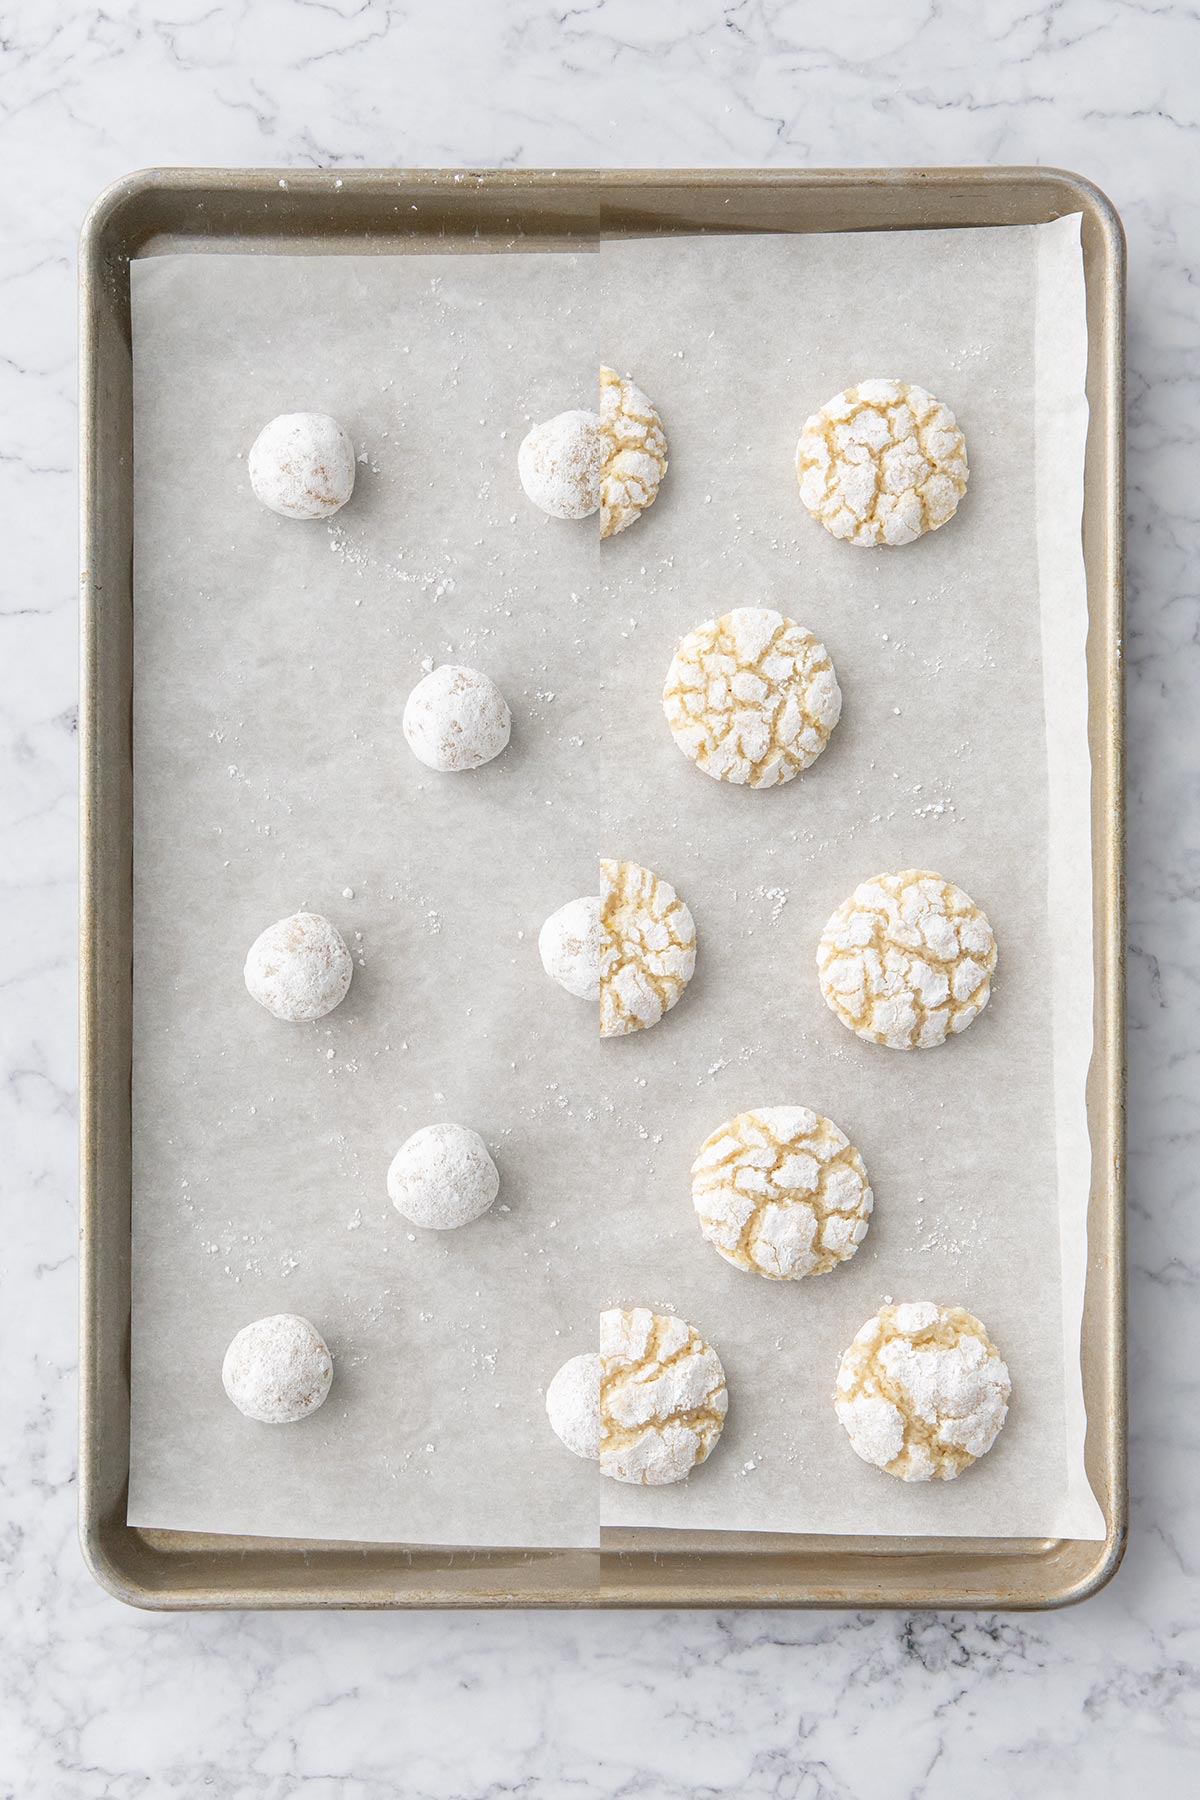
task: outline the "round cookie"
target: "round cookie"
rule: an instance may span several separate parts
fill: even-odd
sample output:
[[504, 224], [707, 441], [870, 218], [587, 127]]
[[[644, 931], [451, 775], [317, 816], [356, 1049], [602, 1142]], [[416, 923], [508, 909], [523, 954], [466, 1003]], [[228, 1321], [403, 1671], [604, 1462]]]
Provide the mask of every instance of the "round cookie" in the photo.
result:
[[585, 410], [569, 410], [533, 427], [518, 449], [518, 474], [527, 497], [545, 514], [559, 520], [581, 520], [596, 512], [601, 503], [601, 484], [609, 447], [599, 414]]
[[637, 1485], [666, 1485], [685, 1479], [692, 1469], [706, 1460], [720, 1438], [729, 1404], [721, 1361], [690, 1324], [677, 1317], [637, 1308], [605, 1310], [600, 1314], [600, 1470], [610, 1478]]
[[272, 511], [288, 518], [308, 520], [330, 517], [348, 502], [353, 492], [356, 465], [352, 443], [339, 421], [323, 413], [305, 412], [279, 415], [261, 430], [249, 453], [247, 465], [251, 486], [257, 498]]
[[544, 969], [567, 993], [585, 1000], [598, 1001], [600, 997], [601, 968], [604, 934], [600, 916], [601, 905], [598, 896], [589, 896], [570, 901], [547, 918], [539, 933], [538, 947]]
[[696, 939], [693, 917], [670, 883], [634, 862], [601, 859], [600, 917], [603, 934], [600, 986], [600, 1032], [602, 1037], [624, 1035], [653, 1026], [679, 1001], [695, 969]]
[[1005, 1420], [1011, 1388], [1008, 1370], [982, 1323], [963, 1309], [922, 1302], [885, 1306], [860, 1329], [840, 1360], [834, 1407], [858, 1457], [907, 1482], [954, 1479], [991, 1448]]
[[803, 505], [834, 537], [859, 545], [904, 545], [943, 525], [952, 517], [966, 489], [969, 473], [964, 439], [952, 412], [920, 386], [889, 380], [868, 380], [839, 394], [805, 422], [797, 447], [796, 468]]
[[409, 694], [403, 713], [403, 732], [412, 752], [426, 766], [440, 772], [462, 772], [476, 769], [498, 756], [510, 742], [511, 714], [499, 687], [484, 673], [461, 665], [443, 664], [428, 673]]
[[561, 1442], [577, 1456], [594, 1461], [600, 1458], [600, 1402], [601, 1366], [599, 1354], [592, 1352], [573, 1356], [559, 1369], [547, 1388], [545, 1404], [550, 1425]]
[[324, 1341], [309, 1320], [289, 1313], [265, 1317], [241, 1329], [230, 1343], [222, 1365], [222, 1383], [229, 1398], [246, 1417], [269, 1424], [297, 1422], [322, 1406], [332, 1383], [332, 1359]]
[[410, 1136], [396, 1153], [388, 1170], [387, 1189], [394, 1208], [412, 1223], [425, 1228], [439, 1230], [459, 1228], [481, 1217], [493, 1205], [499, 1190], [499, 1173], [483, 1141], [475, 1131], [447, 1121], [422, 1128]]
[[601, 480], [600, 500], [602, 540], [616, 535], [633, 525], [654, 502], [668, 466], [666, 437], [658, 412], [638, 386], [603, 364], [600, 370], [600, 416], [607, 443], [607, 453]]
[[825, 1002], [849, 1029], [866, 1040], [895, 1049], [936, 1047], [967, 1028], [987, 1004], [998, 952], [988, 918], [962, 890], [932, 872], [913, 870], [881, 875], [859, 885], [830, 918], [819, 940], [816, 961]]
[[776, 1106], [745, 1111], [721, 1126], [705, 1140], [691, 1168], [693, 1202], [705, 1237], [734, 1267], [777, 1280], [795, 1280], [828, 1272], [853, 1256], [865, 1236], [873, 1208], [873, 1195], [860, 1154], [835, 1124], [805, 1107]]
[[325, 1016], [343, 1000], [351, 983], [353, 968], [352, 958], [339, 932], [325, 916], [304, 912], [280, 920], [262, 932], [250, 948], [244, 966], [244, 981], [251, 996], [275, 1017], [286, 1022], [310, 1022]]
[[823, 644], [797, 623], [766, 607], [738, 608], [697, 627], [683, 638], [670, 665], [663, 692], [664, 712], [677, 745], [707, 775], [739, 785], [768, 788], [786, 782], [811, 765], [823, 751], [841, 714], [842, 696], [831, 661]]

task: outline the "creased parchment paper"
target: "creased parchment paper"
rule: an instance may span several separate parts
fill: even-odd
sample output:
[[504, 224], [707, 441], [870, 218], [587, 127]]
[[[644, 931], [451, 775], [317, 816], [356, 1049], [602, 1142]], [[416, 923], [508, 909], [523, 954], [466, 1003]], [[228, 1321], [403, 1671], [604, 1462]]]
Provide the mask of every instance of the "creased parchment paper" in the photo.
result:
[[[1084, 336], [1077, 220], [1050, 227], [869, 236], [604, 242], [596, 254], [443, 254], [366, 257], [166, 256], [134, 265], [136, 499], [134, 1281], [130, 1522], [237, 1533], [465, 1545], [591, 1545], [604, 1527], [964, 1535], [1102, 1535], [1083, 1469], [1078, 1353], [1088, 1169], [1081, 1097], [1090, 1048], [1091, 942], [1080, 509]], [[1001, 948], [992, 1008], [962, 1039], [930, 1055], [897, 1056], [853, 1040], [821, 1003], [812, 957], [825, 917], [860, 878], [912, 864], [938, 868], [987, 908]], [[886, 1295], [962, 1302], [984, 1318], [1013, 1372], [1011, 1419], [992, 1454], [958, 1483], [908, 1490], [856, 1461], [829, 1403], [838, 1351]], [[846, 693], [843, 721], [816, 767], [777, 793], [730, 790], [696, 771], [673, 746], [658, 707], [662, 677], [681, 632], [732, 604], [777, 604], [826, 638]], [[862, 1149], [878, 1198], [873, 1230], [853, 1263], [818, 1282], [776, 1285], [729, 1269], [698, 1233], [687, 1170], [705, 1134], [738, 1109], [789, 1100], [834, 1117]], [[563, 1358], [591, 1345], [603, 1304], [673, 1306], [718, 1348], [730, 1379], [731, 1417], [719, 1450], [684, 1488], [620, 1489], [560, 1448], [544, 1420], [543, 1388]], [[801, 511], [790, 466], [800, 422], [837, 389], [873, 372], [919, 380], [953, 405], [967, 434], [973, 483], [952, 526], [897, 553], [836, 545]], [[691, 990], [656, 1031], [600, 1045], [594, 1012], [547, 982], [535, 946], [546, 914], [597, 885], [598, 852], [641, 860], [674, 881], [697, 917], [701, 960]], [[515, 450], [530, 422], [594, 399], [598, 355], [636, 374], [665, 417], [673, 464], [654, 512], [613, 543], [535, 513], [516, 482]], [[354, 501], [328, 525], [278, 520], [251, 497], [243, 454], [269, 416], [304, 406], [336, 413], [362, 453]], [[323, 1410], [295, 1428], [253, 1426], [224, 1399], [219, 1362], [240, 1325], [278, 1309], [310, 1316], [335, 1351], [335, 1386]], [[509, 752], [469, 778], [432, 775], [407, 753], [399, 717], [425, 659], [467, 661], [499, 681], [516, 720]], [[392, 1151], [417, 1126], [445, 1117], [480, 1130], [503, 1174], [498, 1208], [462, 1232], [417, 1232], [391, 1211], [383, 1184]], [[359, 962], [347, 1002], [315, 1027], [283, 1027], [245, 996], [240, 964], [260, 928], [303, 905], [335, 919]]]

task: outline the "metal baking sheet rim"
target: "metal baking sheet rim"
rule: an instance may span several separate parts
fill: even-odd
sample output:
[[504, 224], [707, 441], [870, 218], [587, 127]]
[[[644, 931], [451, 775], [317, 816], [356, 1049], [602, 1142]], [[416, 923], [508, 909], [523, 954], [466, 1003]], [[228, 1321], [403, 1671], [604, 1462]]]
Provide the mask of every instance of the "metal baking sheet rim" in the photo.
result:
[[[1099, 1590], [1119, 1566], [1127, 1531], [1124, 1275], [1124, 731], [1121, 658], [1123, 623], [1124, 235], [1114, 207], [1094, 185], [1070, 173], [1034, 167], [851, 170], [445, 171], [150, 170], [121, 179], [95, 202], [81, 241], [81, 850], [80, 1539], [87, 1566], [113, 1596], [144, 1609], [530, 1607], [790, 1607], [1039, 1609], [1070, 1604]], [[1103, 1542], [645, 1533], [610, 1534], [601, 1551], [462, 1550], [221, 1537], [130, 1528], [125, 1521], [129, 1439], [131, 1002], [132, 998], [132, 380], [128, 262], [163, 249], [337, 252], [522, 242], [539, 247], [628, 232], [880, 230], [1038, 222], [1082, 212], [1089, 348], [1084, 530], [1089, 612], [1088, 651], [1095, 923], [1095, 1048], [1087, 1089], [1093, 1164], [1082, 1360], [1088, 1417], [1087, 1468], [1107, 1521]]]

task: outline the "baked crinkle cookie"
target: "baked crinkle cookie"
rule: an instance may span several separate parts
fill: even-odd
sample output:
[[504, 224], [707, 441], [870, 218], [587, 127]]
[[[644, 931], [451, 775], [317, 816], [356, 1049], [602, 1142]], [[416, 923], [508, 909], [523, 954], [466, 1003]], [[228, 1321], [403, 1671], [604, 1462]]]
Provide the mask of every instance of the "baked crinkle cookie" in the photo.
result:
[[603, 1038], [624, 1035], [653, 1026], [679, 1001], [695, 969], [696, 937], [692, 914], [670, 883], [634, 862], [601, 859], [600, 921], [603, 935], [600, 975], [600, 1033]]
[[941, 526], [952, 517], [966, 489], [969, 474], [964, 437], [951, 411], [923, 388], [895, 380], [868, 380], [835, 396], [803, 425], [795, 462], [804, 507], [836, 538], [858, 545], [904, 545]]
[[705, 1140], [692, 1166], [692, 1198], [704, 1235], [733, 1266], [776, 1280], [795, 1280], [828, 1272], [853, 1256], [867, 1232], [874, 1198], [860, 1154], [836, 1125], [806, 1107], [776, 1106], [745, 1111], [718, 1128]]
[[961, 1307], [944, 1308], [928, 1301], [885, 1306], [860, 1329], [840, 1360], [834, 1407], [858, 1457], [907, 1482], [953, 1479], [991, 1448], [1005, 1421], [1011, 1389], [1008, 1369], [980, 1321]]
[[653, 503], [668, 465], [666, 436], [658, 412], [638, 386], [609, 367], [600, 366], [600, 415], [607, 451], [600, 483], [601, 539], [607, 539], [629, 528]]
[[817, 968], [826, 1003], [849, 1029], [865, 1039], [894, 1049], [935, 1047], [966, 1029], [988, 1003], [998, 949], [987, 917], [962, 889], [929, 871], [912, 870], [880, 875], [859, 885], [828, 921], [817, 948]]
[[605, 1310], [600, 1316], [600, 1470], [606, 1477], [637, 1485], [666, 1485], [685, 1479], [691, 1470], [708, 1459], [721, 1434], [729, 1405], [725, 1377], [719, 1358], [691, 1325], [676, 1316], [656, 1314], [646, 1308]]
[[664, 711], [676, 743], [699, 768], [716, 779], [758, 788], [783, 784], [811, 765], [825, 748], [841, 714], [842, 696], [826, 646], [803, 627], [771, 608], [737, 608], [697, 627], [682, 640], [668, 671], [663, 696]]

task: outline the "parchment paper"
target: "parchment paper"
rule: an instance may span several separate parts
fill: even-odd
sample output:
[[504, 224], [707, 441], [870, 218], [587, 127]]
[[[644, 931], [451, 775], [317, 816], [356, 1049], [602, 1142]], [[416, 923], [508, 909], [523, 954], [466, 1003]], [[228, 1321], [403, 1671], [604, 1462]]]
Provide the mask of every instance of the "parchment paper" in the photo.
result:
[[[151, 258], [133, 268], [136, 472], [134, 1283], [130, 1522], [236, 1533], [471, 1545], [588, 1545], [604, 1526], [993, 1535], [1102, 1534], [1083, 1472], [1078, 1350], [1088, 1166], [1079, 1128], [1091, 1029], [1090, 879], [1079, 521], [1084, 339], [1077, 220], [1050, 227], [928, 234], [603, 243], [598, 254]], [[986, 906], [1001, 948], [990, 1011], [944, 1052], [900, 1057], [854, 1041], [822, 1006], [812, 960], [819, 928], [850, 886], [881, 868], [934, 866]], [[961, 1302], [984, 1317], [1013, 1371], [1014, 1407], [994, 1452], [959, 1483], [909, 1491], [856, 1461], [829, 1405], [837, 1352], [885, 1295]], [[706, 1132], [741, 1107], [789, 1100], [824, 1110], [860, 1145], [878, 1195], [874, 1226], [854, 1262], [819, 1282], [774, 1285], [727, 1268], [697, 1232], [687, 1169]], [[846, 694], [844, 720], [817, 766], [778, 793], [735, 792], [698, 774], [669, 741], [657, 696], [677, 637], [716, 610], [774, 603], [825, 636]], [[562, 1359], [592, 1344], [600, 1305], [639, 1302], [678, 1309], [718, 1347], [730, 1378], [731, 1418], [718, 1453], [684, 1488], [625, 1491], [561, 1450], [544, 1421], [543, 1388]], [[918, 379], [955, 407], [969, 440], [972, 488], [950, 528], [891, 555], [835, 545], [800, 509], [790, 465], [802, 417], [867, 372]], [[541, 920], [569, 897], [595, 890], [597, 853], [636, 857], [676, 882], [699, 924], [699, 972], [679, 1008], [653, 1033], [600, 1045], [592, 1012], [548, 983], [535, 951]], [[673, 464], [655, 511], [614, 543], [536, 514], [516, 483], [515, 450], [530, 421], [594, 400], [597, 354], [635, 373], [664, 413]], [[300, 406], [334, 411], [363, 452], [354, 502], [329, 525], [281, 521], [257, 506], [239, 459], [267, 417]], [[219, 1386], [223, 1349], [242, 1323], [277, 1309], [312, 1317], [336, 1353], [333, 1394], [312, 1420], [272, 1431], [240, 1419]], [[426, 658], [472, 662], [499, 680], [516, 717], [510, 751], [471, 777], [437, 777], [411, 759], [399, 731], [402, 705]], [[501, 1208], [457, 1234], [414, 1231], [389, 1208], [383, 1178], [397, 1143], [438, 1117], [475, 1125], [501, 1166]], [[303, 905], [329, 914], [361, 957], [348, 1001], [318, 1026], [284, 1028], [244, 995], [241, 960], [262, 926]]]

